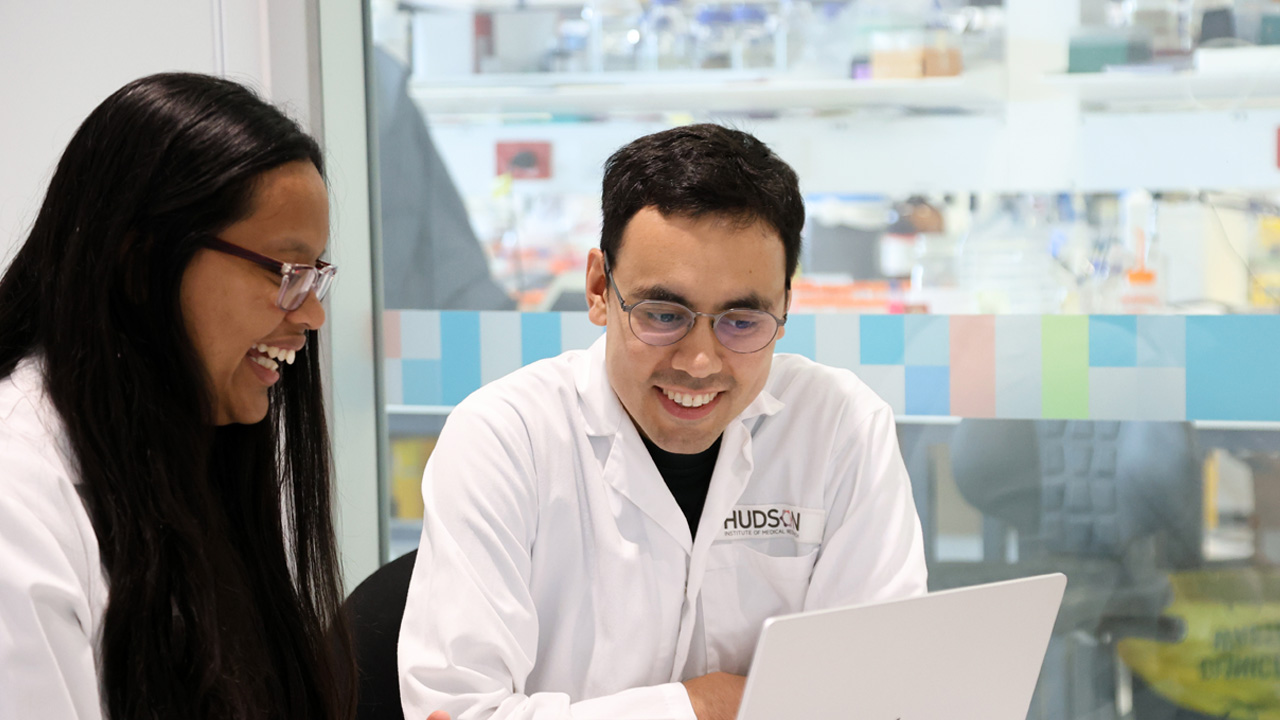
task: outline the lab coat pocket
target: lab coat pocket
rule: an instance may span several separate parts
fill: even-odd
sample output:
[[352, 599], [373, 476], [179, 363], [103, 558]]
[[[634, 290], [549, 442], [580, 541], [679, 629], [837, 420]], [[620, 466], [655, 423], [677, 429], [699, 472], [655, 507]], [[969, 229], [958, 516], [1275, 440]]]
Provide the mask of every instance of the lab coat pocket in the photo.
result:
[[709, 672], [717, 670], [745, 675], [764, 620], [770, 616], [802, 611], [811, 573], [818, 553], [817, 547], [799, 556], [774, 556], [763, 553], [739, 542], [719, 543], [711, 547], [701, 593]]

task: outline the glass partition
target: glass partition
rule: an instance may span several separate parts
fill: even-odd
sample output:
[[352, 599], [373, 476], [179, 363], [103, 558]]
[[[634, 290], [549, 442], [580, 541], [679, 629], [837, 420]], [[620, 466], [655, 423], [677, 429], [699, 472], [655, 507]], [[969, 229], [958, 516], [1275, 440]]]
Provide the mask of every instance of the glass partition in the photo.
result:
[[586, 250], [598, 244], [600, 166], [612, 150], [643, 134], [690, 121], [722, 121], [755, 133], [798, 169], [809, 220], [788, 333], [776, 349], [852, 370], [891, 404], [924, 529], [932, 590], [1056, 571], [1070, 578], [1029, 719], [1268, 717], [1280, 712], [1280, 402], [1280, 214], [1277, 210], [1280, 86], [1273, 82], [1280, 4], [1240, 0], [1211, 7], [1185, 2], [842, 2], [429, 2], [371, 4], [384, 298], [384, 383], [390, 441], [387, 522], [392, 558], [416, 546], [422, 510], [420, 475], [451, 406], [480, 385], [535, 360], [589, 344], [601, 331], [585, 320], [582, 280]]

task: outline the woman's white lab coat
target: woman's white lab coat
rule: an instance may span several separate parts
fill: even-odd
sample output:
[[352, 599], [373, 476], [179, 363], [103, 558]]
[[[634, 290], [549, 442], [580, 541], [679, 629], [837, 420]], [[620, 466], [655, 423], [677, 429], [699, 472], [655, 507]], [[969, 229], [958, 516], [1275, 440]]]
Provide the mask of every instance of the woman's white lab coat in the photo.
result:
[[60, 419], [46, 395], [39, 363], [30, 359], [22, 361], [12, 375], [0, 381], [0, 718], [95, 719], [103, 717], [99, 692], [97, 649], [107, 590], [99, 558], [97, 539], [76, 486], [73, 457]]
[[764, 390], [726, 429], [696, 539], [605, 376], [603, 338], [591, 348], [537, 363], [474, 392], [449, 418], [424, 474], [425, 520], [398, 647], [405, 717], [421, 719], [435, 709], [449, 710], [456, 720], [475, 718], [694, 718], [682, 681], [715, 670], [746, 674], [762, 621], [770, 615], [907, 596], [926, 591], [926, 573], [920, 527], [889, 407], [850, 372], [818, 365], [800, 356], [777, 355]]

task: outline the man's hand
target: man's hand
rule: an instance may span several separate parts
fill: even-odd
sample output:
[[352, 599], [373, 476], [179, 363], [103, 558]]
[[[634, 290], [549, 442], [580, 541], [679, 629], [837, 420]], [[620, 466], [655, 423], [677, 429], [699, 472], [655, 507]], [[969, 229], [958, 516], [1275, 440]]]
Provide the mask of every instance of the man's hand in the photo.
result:
[[698, 720], [735, 720], [741, 701], [746, 677], [722, 672], [715, 672], [683, 682]]

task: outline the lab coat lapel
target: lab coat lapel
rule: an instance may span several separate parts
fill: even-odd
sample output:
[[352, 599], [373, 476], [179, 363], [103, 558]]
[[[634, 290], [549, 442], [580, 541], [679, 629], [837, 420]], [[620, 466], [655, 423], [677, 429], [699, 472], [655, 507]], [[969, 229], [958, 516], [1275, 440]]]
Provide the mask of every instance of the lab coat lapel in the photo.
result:
[[590, 348], [586, 362], [579, 368], [576, 381], [587, 430], [597, 448], [597, 457], [602, 462], [602, 479], [629, 500], [679, 543], [686, 553], [692, 552], [692, 537], [685, 516], [662, 478], [640, 436], [608, 381], [605, 366], [605, 338], [601, 337]]
[[692, 537], [686, 517], [662, 478], [636, 429], [628, 422], [614, 435], [613, 444], [603, 470], [604, 480], [628, 499], [678, 542], [687, 554], [692, 551]]

